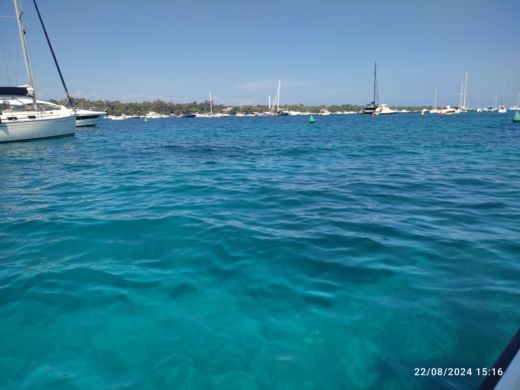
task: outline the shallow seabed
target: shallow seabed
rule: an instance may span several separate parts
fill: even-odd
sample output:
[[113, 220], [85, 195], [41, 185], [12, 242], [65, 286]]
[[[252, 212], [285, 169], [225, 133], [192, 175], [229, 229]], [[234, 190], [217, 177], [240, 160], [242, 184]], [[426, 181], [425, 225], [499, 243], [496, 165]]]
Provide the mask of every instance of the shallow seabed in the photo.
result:
[[388, 117], [344, 116], [317, 117], [313, 126], [304, 117], [135, 120], [119, 121], [102, 120], [97, 128], [80, 130], [75, 137], [0, 145], [0, 389], [156, 389], [474, 389], [483, 377], [416, 377], [415, 367], [490, 367], [520, 325], [520, 126], [512, 124], [510, 116], [484, 113], [447, 117], [407, 114]]

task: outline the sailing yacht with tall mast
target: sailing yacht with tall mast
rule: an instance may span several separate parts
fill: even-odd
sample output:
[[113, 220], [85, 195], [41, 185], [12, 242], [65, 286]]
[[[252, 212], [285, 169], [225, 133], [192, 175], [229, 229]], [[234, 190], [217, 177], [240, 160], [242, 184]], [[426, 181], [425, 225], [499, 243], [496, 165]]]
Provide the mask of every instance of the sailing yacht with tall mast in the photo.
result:
[[464, 113], [468, 111], [467, 102], [467, 83], [468, 73], [466, 70], [465, 75], [465, 76], [462, 82], [461, 83], [461, 88], [460, 93], [459, 104], [457, 108], [455, 109], [455, 113]]
[[464, 88], [463, 89], [462, 103], [460, 107], [461, 112], [466, 112], [468, 111], [467, 100], [467, 91], [468, 77], [468, 73], [466, 70], [465, 75], [465, 76], [463, 84]]
[[362, 112], [363, 114], [367, 114], [374, 115], [378, 107], [378, 96], [377, 75], [377, 63], [374, 63], [374, 71], [373, 92], [373, 98], [372, 102], [365, 106]]
[[363, 114], [378, 115], [383, 115], [394, 114], [397, 112], [384, 104], [379, 103], [379, 96], [377, 76], [377, 65], [378, 64], [374, 63], [374, 84], [373, 97], [373, 101], [366, 106], [365, 107], [362, 112]]
[[[468, 110], [467, 93], [467, 89], [468, 73], [466, 70], [465, 76], [461, 83], [461, 86], [458, 106], [456, 107], [447, 106], [436, 109], [435, 113], [442, 115], [449, 115], [467, 112]], [[436, 92], [435, 104], [437, 107], [437, 87]], [[433, 110], [430, 112], [434, 112]]]
[[[25, 36], [26, 32], [24, 24], [22, 6], [20, 0], [13, 0], [14, 7], [24, 59], [28, 83], [22, 86], [14, 87], [0, 87], [0, 96], [6, 98], [0, 101], [0, 142], [19, 141], [62, 136], [75, 134], [75, 110], [48, 102], [37, 100], [37, 95], [34, 88], [33, 73]], [[40, 14], [36, 1], [34, 0], [34, 5], [63, 85], [72, 106], [72, 100], [69, 95], [62, 75]]]
[[281, 84], [281, 80], [278, 81], [278, 82], [276, 94], [274, 98], [273, 102], [271, 105], [271, 115], [282, 116], [288, 116], [290, 111], [286, 110], [280, 110], [280, 102]]

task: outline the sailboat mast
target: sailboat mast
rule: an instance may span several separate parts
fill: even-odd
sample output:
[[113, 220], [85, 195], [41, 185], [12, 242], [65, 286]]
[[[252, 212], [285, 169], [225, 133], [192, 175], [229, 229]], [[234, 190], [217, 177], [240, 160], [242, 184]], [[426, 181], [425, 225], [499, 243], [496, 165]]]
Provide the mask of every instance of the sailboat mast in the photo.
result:
[[374, 66], [374, 83], [373, 100], [375, 105], [377, 106], [378, 102], [378, 95], [377, 76], [377, 64], [375, 61]]
[[271, 97], [272, 96], [268, 95], [268, 108], [270, 112], [271, 109]]
[[438, 99], [438, 86], [435, 87], [435, 92], [434, 107], [435, 111], [437, 109]]
[[461, 108], [463, 103], [463, 93], [464, 85], [464, 81], [462, 81], [461, 84], [460, 94], [459, 101], [459, 108]]
[[213, 116], [212, 100], [212, 98], [211, 91], [209, 92], [209, 96], [210, 112], [210, 116]]
[[280, 102], [280, 95], [281, 85], [281, 81], [280, 79], [278, 83], [277, 94], [277, 103], [276, 112], [280, 111], [279, 110]]
[[47, 32], [46, 28], [40, 13], [36, 0], [32, 0], [41, 25], [48, 45], [52, 56], [62, 84], [70, 105], [74, 110], [75, 105], [73, 100], [70, 95], [63, 76], [60, 68], [55, 54]]
[[464, 89], [464, 93], [463, 108], [466, 109], [467, 99], [467, 83], [468, 73], [466, 70], [465, 74]]
[[[25, 28], [23, 22], [23, 11], [21, 5], [18, 0], [13, 0], [16, 16], [19, 33], [21, 41], [28, 80], [30, 87], [34, 89], [34, 84], [31, 64], [25, 34]], [[36, 95], [33, 89], [32, 95], [34, 107], [36, 110]]]

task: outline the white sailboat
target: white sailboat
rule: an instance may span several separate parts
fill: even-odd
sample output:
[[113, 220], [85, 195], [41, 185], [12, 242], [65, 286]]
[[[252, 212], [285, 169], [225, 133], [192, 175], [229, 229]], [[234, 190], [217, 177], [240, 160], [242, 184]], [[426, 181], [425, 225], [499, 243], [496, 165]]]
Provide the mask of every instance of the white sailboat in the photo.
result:
[[464, 79], [461, 83], [461, 90], [460, 95], [459, 106], [455, 109], [455, 113], [464, 113], [468, 111], [467, 102], [467, 83], [468, 73], [466, 70]]
[[281, 116], [288, 116], [290, 111], [286, 110], [280, 110], [280, 102], [281, 84], [281, 80], [279, 80], [278, 83], [277, 90], [276, 94], [274, 98], [274, 102], [271, 105], [271, 111], [272, 115]]
[[[0, 142], [19, 141], [43, 138], [55, 137], [74, 134], [76, 125], [74, 110], [48, 102], [37, 100], [34, 88], [32, 69], [25, 37], [26, 32], [23, 21], [23, 12], [20, 0], [13, 0], [14, 7], [24, 58], [28, 81], [28, 84], [20, 87], [0, 87], [0, 96], [5, 97], [1, 102], [0, 109]], [[55, 56], [35, 0], [35, 7], [54, 59], [57, 65]], [[58, 71], [68, 96], [68, 93], [59, 66]]]
[[518, 98], [517, 105], [515, 106], [510, 107], [510, 110], [515, 111], [516, 111], [520, 110], [520, 91], [518, 94]]
[[461, 108], [463, 112], [467, 112], [468, 111], [467, 96], [468, 78], [468, 73], [466, 70], [465, 75], [464, 84], [464, 88], [463, 103]]
[[213, 110], [212, 95], [210, 90], [209, 92], [209, 105], [210, 111], [209, 113], [205, 113], [199, 114], [201, 113], [196, 114], [196, 117], [199, 118], [213, 118]]
[[500, 113], [506, 113], [507, 111], [507, 109], [503, 103], [504, 98], [505, 84], [503, 87], [501, 101], [500, 105], [498, 107], [497, 112]]
[[377, 76], [377, 65], [378, 64], [374, 63], [374, 78], [373, 97], [373, 101], [363, 108], [362, 112], [363, 114], [378, 115], [385, 115], [394, 114], [397, 112], [389, 107], [385, 104], [379, 103], [379, 94]]
[[435, 113], [442, 115], [451, 115], [460, 113], [464, 113], [468, 111], [467, 102], [467, 84], [468, 74], [466, 70], [464, 79], [461, 83], [461, 86], [459, 98], [459, 103], [457, 107], [445, 106], [437, 109], [437, 89], [436, 87], [435, 104], [435, 111], [433, 110], [430, 112]]
[[438, 86], [435, 87], [434, 105], [433, 109], [430, 110], [430, 114], [431, 113], [435, 114], [438, 113], [438, 107], [437, 109], [438, 103]]
[[361, 112], [362, 114], [375, 115], [378, 107], [378, 97], [377, 76], [377, 64], [375, 61], [374, 65], [374, 69], [373, 88], [373, 100], [366, 106], [365, 106]]
[[209, 104], [210, 110], [209, 114], [197, 114], [197, 117], [210, 118], [218, 118], [230, 116], [228, 113], [218, 113], [220, 112], [214, 113], [213, 110], [213, 100], [212, 95], [210, 90], [209, 95]]
[[441, 115], [451, 115], [457, 113], [456, 109], [448, 105], [448, 106], [443, 107], [439, 109], [438, 109], [437, 113]]

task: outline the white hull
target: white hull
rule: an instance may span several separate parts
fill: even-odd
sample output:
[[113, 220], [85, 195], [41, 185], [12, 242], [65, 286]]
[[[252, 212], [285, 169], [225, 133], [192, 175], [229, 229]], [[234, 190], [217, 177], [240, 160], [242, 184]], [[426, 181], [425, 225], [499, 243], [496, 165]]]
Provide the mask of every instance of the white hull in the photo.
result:
[[99, 119], [103, 118], [106, 114], [105, 112], [99, 111], [81, 110], [76, 111], [76, 127], [87, 127], [96, 126]]
[[374, 113], [376, 115], [388, 115], [395, 114], [397, 111], [391, 109], [385, 104], [380, 104], [376, 109]]
[[456, 109], [449, 106], [444, 107], [439, 109], [437, 109], [436, 113], [440, 115], [452, 115], [457, 113], [457, 111]]
[[96, 126], [99, 117], [91, 119], [82, 119], [76, 118], [76, 127], [91, 127]]
[[71, 135], [75, 133], [75, 117], [71, 114], [70, 116], [52, 117], [47, 117], [15, 121], [2, 121], [0, 124], [0, 142], [19, 141]]

